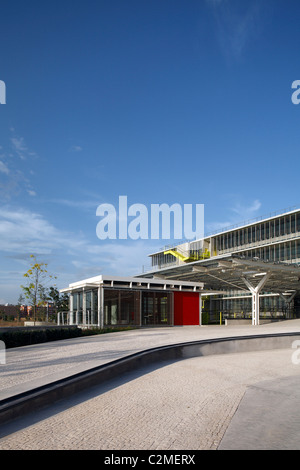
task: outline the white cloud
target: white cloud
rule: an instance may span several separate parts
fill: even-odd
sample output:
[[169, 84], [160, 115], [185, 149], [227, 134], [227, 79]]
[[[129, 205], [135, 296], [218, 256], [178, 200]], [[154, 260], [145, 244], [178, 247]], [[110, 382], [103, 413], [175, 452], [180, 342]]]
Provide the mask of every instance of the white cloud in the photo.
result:
[[250, 218], [255, 216], [255, 212], [257, 212], [261, 207], [261, 203], [259, 200], [255, 200], [248, 206], [242, 205], [238, 202], [232, 209], [232, 211], [236, 213], [239, 217]]
[[50, 202], [63, 205], [65, 206], [74, 208], [79, 209], [92, 209], [95, 211], [99, 204], [99, 201], [96, 202], [91, 200], [82, 200], [82, 201], [67, 199], [51, 199], [51, 201]]
[[9, 174], [10, 171], [9, 170], [6, 164], [3, 163], [5, 162], [0, 161], [0, 172], [5, 174]]
[[226, 221], [228, 222], [215, 222], [207, 223], [206, 226], [206, 235], [210, 233], [213, 233], [223, 231], [225, 228], [230, 226], [234, 222], [230, 221]]
[[12, 141], [14, 151], [18, 154], [19, 157], [23, 160], [26, 158], [24, 154], [25, 153], [27, 153], [27, 148], [24, 143], [24, 139], [22, 137], [18, 138], [17, 137], [13, 137], [12, 139], [11, 137], [11, 143]]
[[0, 166], [0, 173], [7, 176], [0, 181], [0, 194], [1, 198], [7, 201], [22, 193], [26, 193], [34, 197], [36, 194], [30, 183], [30, 177], [34, 174], [30, 168], [30, 164], [33, 159], [37, 157], [36, 153], [28, 149], [23, 137], [19, 137], [15, 135], [15, 130], [11, 129], [14, 134], [10, 139], [11, 147], [9, 151], [5, 149], [1, 145]]
[[16, 210], [12, 210], [8, 208], [0, 208], [0, 224], [1, 250], [7, 252], [23, 253], [25, 252], [29, 253], [33, 252], [38, 253], [49, 253], [53, 245], [52, 238], [58, 236], [58, 234], [54, 227], [45, 220], [38, 214], [33, 213], [27, 210], [20, 209]]
[[[9, 140], [11, 140], [13, 151], [21, 158], [19, 159], [26, 160], [28, 156], [30, 158], [38, 156], [37, 155], [34, 151], [33, 151], [28, 148], [23, 137], [18, 136], [14, 136]], [[12, 129], [12, 132], [14, 132], [14, 129]]]
[[237, 2], [235, 3], [224, 0], [207, 0], [207, 4], [213, 8], [213, 13], [215, 18], [217, 39], [223, 52], [226, 57], [240, 58], [245, 49], [249, 43], [258, 37], [260, 30], [260, 5], [256, 2]]
[[138, 273], [142, 269], [142, 265], [150, 264], [147, 254], [158, 249], [152, 242], [141, 240], [135, 241], [127, 240], [122, 243], [118, 240], [106, 242], [100, 240], [96, 243], [91, 243], [86, 237], [76, 233], [69, 233], [57, 228], [41, 215], [22, 208], [13, 210], [9, 207], [1, 207], [0, 212], [0, 227], [1, 251], [18, 256], [25, 254], [33, 254], [64, 259], [64, 264], [73, 265], [80, 272], [84, 268], [85, 272], [102, 269], [109, 274], [129, 275]]
[[257, 212], [262, 206], [260, 200], [256, 199], [248, 205], [242, 204], [238, 202], [229, 210], [235, 214], [235, 215], [224, 222], [217, 221], [206, 224], [206, 234], [220, 232], [230, 228], [237, 225], [241, 225], [245, 222], [246, 223], [257, 217]]
[[71, 147], [70, 151], [77, 152], [81, 152], [83, 150], [81, 146], [80, 146], [75, 145]]
[[13, 137], [12, 139], [11, 137], [11, 142], [12, 142], [15, 149], [19, 151], [27, 151], [27, 148], [24, 143], [24, 138], [22, 137]]

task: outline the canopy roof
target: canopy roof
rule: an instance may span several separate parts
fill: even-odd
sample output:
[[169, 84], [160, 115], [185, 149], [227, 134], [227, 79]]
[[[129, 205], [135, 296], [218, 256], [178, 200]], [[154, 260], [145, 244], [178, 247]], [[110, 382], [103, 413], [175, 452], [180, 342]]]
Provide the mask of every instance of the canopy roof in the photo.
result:
[[199, 261], [173, 266], [145, 274], [146, 277], [173, 280], [183, 280], [191, 282], [199, 282], [204, 283], [204, 289], [214, 291], [227, 290], [235, 290], [248, 291], [245, 279], [250, 282], [253, 287], [259, 285], [260, 281], [265, 274], [269, 274], [263, 290], [272, 293], [291, 293], [300, 290], [300, 266], [297, 264], [290, 264], [282, 262], [275, 262], [265, 261], [255, 258], [247, 258], [234, 255]]
[[68, 288], [62, 289], [59, 291], [68, 293], [73, 292], [80, 291], [83, 289], [88, 290], [100, 287], [113, 288], [135, 289], [168, 290], [180, 290], [198, 292], [203, 292], [203, 284], [198, 282], [199, 281], [192, 282], [188, 280], [180, 280], [175, 281], [166, 279], [165, 280], [154, 278], [149, 279], [136, 277], [126, 277], [114, 276], [100, 275], [70, 284]]

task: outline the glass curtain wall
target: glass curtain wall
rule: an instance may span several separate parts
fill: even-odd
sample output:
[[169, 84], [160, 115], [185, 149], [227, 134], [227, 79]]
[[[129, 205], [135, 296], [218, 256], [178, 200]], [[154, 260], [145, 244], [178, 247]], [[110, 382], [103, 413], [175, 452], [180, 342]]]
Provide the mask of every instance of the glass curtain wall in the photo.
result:
[[140, 325], [140, 292], [132, 290], [104, 289], [104, 326], [115, 325], [120, 325], [124, 326], [129, 325]]
[[98, 289], [86, 292], [86, 323], [89, 325], [96, 325], [98, 321]]
[[[224, 315], [229, 318], [250, 318], [252, 314], [252, 297], [250, 295], [246, 297], [234, 298], [212, 299], [212, 303], [210, 313], [210, 318], [212, 319], [221, 312]], [[259, 300], [260, 302], [260, 318], [278, 317], [277, 316], [289, 317], [291, 310], [291, 305], [289, 305], [278, 296], [266, 295], [265, 296], [261, 295]]]
[[243, 251], [242, 254], [247, 257], [251, 258], [256, 257], [263, 260], [274, 261], [299, 262], [300, 258], [300, 240], [287, 241], [288, 242], [271, 245], [251, 250]]
[[98, 291], [96, 288], [95, 290], [87, 291], [85, 292], [86, 300], [86, 313], [85, 318], [83, 312], [83, 300], [84, 294], [82, 291], [73, 293], [73, 322], [77, 324], [97, 325], [98, 319]]
[[216, 247], [218, 251], [239, 249], [245, 245], [271, 240], [277, 237], [282, 237], [291, 235], [300, 232], [300, 213], [294, 213], [256, 224], [256, 225], [235, 230], [216, 237]]
[[[136, 290], [119, 289], [111, 288], [104, 288], [104, 326], [119, 326], [134, 325], [138, 326], [143, 325], [173, 325], [173, 296], [171, 292], [164, 292], [150, 291], [144, 292]], [[84, 319], [83, 310], [83, 292], [76, 292], [73, 296], [73, 322], [79, 324], [96, 325], [98, 321], [98, 290], [86, 291], [86, 313]]]
[[146, 326], [149, 325], [169, 325], [169, 326], [173, 324], [172, 305], [172, 293], [167, 293], [157, 292], [142, 292], [142, 325]]

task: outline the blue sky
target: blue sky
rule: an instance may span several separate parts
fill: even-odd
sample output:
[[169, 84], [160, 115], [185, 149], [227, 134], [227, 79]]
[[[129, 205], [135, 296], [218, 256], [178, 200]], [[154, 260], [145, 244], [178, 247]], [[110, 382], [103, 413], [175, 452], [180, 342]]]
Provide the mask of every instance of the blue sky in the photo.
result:
[[119, 195], [127, 195], [129, 204], [140, 203], [149, 206], [156, 203], [204, 204], [206, 232], [299, 204], [299, 146], [300, 108], [291, 102], [291, 82], [300, 79], [300, 5], [295, 0], [171, 0], [111, 0], [11, 1], [1, 5], [0, 50], [0, 79], [6, 83], [6, 104], [0, 107], [0, 303], [16, 301], [21, 291], [22, 276], [29, 266], [30, 254], [47, 263], [49, 271], [57, 276], [57, 287], [65, 287], [71, 282], [102, 273], [124, 275], [140, 274], [143, 265], [150, 265], [147, 255], [167, 244], [169, 240], [99, 240], [96, 235], [98, 205], [103, 203], [118, 204]]

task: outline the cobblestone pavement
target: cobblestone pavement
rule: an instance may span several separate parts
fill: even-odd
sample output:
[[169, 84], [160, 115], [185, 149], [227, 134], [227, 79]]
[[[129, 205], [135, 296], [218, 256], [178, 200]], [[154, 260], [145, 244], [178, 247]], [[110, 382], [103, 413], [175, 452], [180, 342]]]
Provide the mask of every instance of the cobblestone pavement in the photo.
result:
[[258, 327], [246, 326], [172, 327], [134, 330], [122, 332], [67, 340], [29, 346], [6, 350], [6, 366], [0, 366], [0, 400], [13, 395], [62, 378], [99, 365], [104, 364], [139, 351], [163, 345], [206, 339], [234, 336], [251, 335], [268, 333], [300, 331], [300, 320], [291, 320], [291, 321], [262, 325]]
[[194, 358], [168, 364], [156, 370], [144, 370], [144, 375], [131, 374], [122, 381], [115, 381], [108, 386], [97, 387], [87, 393], [83, 393], [72, 399], [63, 401], [31, 417], [23, 418], [20, 423], [13, 423], [3, 428], [0, 443], [0, 450], [95, 450], [155, 449], [162, 450], [193, 450], [217, 449], [248, 387], [262, 381], [299, 375], [300, 365], [294, 365], [291, 360], [292, 350], [275, 350], [270, 351], [202, 357]]
[[[292, 349], [199, 357], [171, 363], [165, 363], [156, 369], [152, 367], [128, 374], [119, 379], [64, 400], [33, 414], [3, 426], [0, 433], [0, 450], [19, 450], [100, 449], [107, 450], [142, 449], [146, 450], [217, 449], [248, 387], [266, 380], [275, 380], [299, 375], [300, 366], [292, 363]], [[212, 337], [258, 333], [257, 328], [203, 328], [199, 327], [128, 332], [124, 335], [119, 333], [96, 338], [91, 337], [81, 341], [71, 340], [67, 343], [42, 345], [17, 349], [8, 354], [8, 364], [1, 369], [1, 388], [3, 394], [37, 383], [43, 377], [48, 380], [68, 369], [73, 373], [76, 367], [83, 368], [102, 361], [106, 362], [146, 347]], [[280, 326], [281, 332], [299, 331], [299, 322], [288, 322]], [[259, 327], [259, 333], [273, 332], [277, 329], [273, 324]]]

